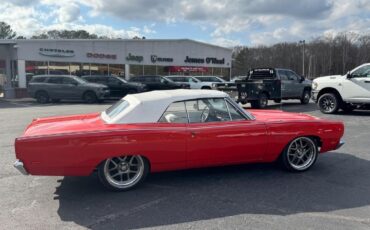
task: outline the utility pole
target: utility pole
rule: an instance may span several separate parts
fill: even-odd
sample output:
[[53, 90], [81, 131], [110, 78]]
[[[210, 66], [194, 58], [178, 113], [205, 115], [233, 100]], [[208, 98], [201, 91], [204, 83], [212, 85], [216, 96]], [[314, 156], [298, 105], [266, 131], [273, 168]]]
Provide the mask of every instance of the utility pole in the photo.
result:
[[299, 43], [302, 44], [302, 75], [305, 76], [305, 40], [300, 40]]

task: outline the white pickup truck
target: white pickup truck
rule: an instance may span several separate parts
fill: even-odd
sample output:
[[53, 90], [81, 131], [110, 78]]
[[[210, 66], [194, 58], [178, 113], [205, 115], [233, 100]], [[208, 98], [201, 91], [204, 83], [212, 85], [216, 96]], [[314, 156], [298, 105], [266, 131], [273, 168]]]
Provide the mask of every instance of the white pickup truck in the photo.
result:
[[312, 87], [312, 98], [318, 105], [321, 112], [328, 114], [336, 113], [340, 109], [346, 112], [349, 112], [356, 109], [366, 108], [370, 106], [370, 62], [365, 64], [361, 65], [350, 71], [345, 75], [336, 75], [321, 77], [313, 80]]
[[189, 84], [191, 89], [212, 89], [212, 84], [215, 83], [226, 83], [226, 81], [219, 77], [215, 76], [187, 76], [173, 75], [171, 76], [164, 76], [169, 79], [170, 79], [175, 82], [180, 83], [184, 83]]

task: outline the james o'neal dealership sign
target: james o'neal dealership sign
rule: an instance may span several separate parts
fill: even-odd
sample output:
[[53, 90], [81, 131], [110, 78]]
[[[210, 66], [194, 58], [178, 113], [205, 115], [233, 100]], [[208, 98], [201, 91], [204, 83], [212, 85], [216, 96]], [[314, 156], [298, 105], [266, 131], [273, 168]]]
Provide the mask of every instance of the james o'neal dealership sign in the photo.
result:
[[195, 58], [187, 56], [186, 57], [184, 61], [186, 63], [205, 64], [203, 63], [210, 64], [225, 64], [225, 60], [224, 58], [220, 59], [218, 59], [214, 57], [199, 58]]

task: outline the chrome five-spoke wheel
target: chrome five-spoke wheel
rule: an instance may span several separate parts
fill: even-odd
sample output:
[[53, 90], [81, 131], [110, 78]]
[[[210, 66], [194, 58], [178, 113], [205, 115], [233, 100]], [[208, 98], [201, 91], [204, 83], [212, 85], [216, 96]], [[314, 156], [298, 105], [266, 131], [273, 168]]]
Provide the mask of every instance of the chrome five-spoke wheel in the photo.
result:
[[317, 158], [318, 152], [317, 145], [315, 141], [308, 137], [299, 137], [290, 142], [290, 143], [285, 150], [282, 157], [283, 163], [285, 167], [289, 170], [294, 171], [304, 171], [310, 168], [315, 162]]
[[144, 180], [148, 172], [148, 164], [146, 160], [142, 157], [138, 155], [131, 156], [125, 156], [109, 158], [104, 161], [99, 168], [99, 177], [102, 183], [107, 187], [111, 189], [121, 191], [130, 189], [134, 187]]

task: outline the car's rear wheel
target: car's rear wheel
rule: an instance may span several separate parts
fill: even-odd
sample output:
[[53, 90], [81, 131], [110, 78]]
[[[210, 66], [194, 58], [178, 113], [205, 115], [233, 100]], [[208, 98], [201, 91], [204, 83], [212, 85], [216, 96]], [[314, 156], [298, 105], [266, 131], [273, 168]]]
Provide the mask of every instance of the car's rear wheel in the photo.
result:
[[308, 104], [311, 96], [310, 90], [306, 89], [307, 90], [304, 90], [300, 100], [301, 102], [301, 104]]
[[50, 98], [47, 92], [43, 91], [40, 91], [36, 93], [36, 99], [38, 103], [44, 104], [49, 102]]
[[316, 161], [318, 154], [318, 147], [316, 142], [312, 139], [308, 137], [298, 137], [289, 143], [287, 147], [284, 150], [281, 157], [282, 164], [286, 170], [298, 172], [305, 171], [312, 167]]
[[261, 93], [258, 100], [251, 101], [251, 107], [254, 108], [263, 109], [267, 107], [268, 103], [268, 97], [266, 93]]
[[98, 171], [99, 178], [104, 186], [111, 190], [118, 191], [125, 191], [133, 188], [140, 184], [146, 177], [149, 172], [149, 162], [144, 158], [138, 155], [131, 156], [125, 156], [109, 158], [107, 159], [99, 166]]
[[84, 101], [89, 104], [96, 103], [97, 101], [97, 97], [95, 93], [90, 91], [89, 91], [85, 93], [84, 92], [83, 99]]
[[318, 105], [321, 112], [327, 114], [332, 114], [337, 112], [339, 108], [339, 100], [335, 94], [331, 93], [326, 93], [322, 95], [321, 95], [318, 100]]

